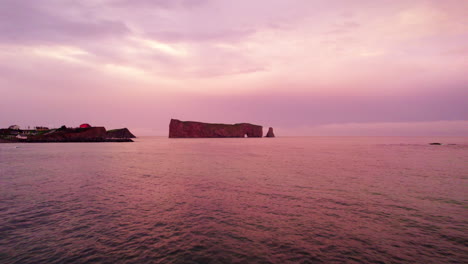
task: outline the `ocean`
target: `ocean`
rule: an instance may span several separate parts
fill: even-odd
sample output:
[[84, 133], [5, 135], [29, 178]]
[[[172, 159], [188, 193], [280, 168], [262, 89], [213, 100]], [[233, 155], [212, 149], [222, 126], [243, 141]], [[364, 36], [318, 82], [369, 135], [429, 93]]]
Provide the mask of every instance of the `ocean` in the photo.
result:
[[[0, 144], [0, 263], [290, 263], [468, 263], [468, 137], [301, 137], [229, 139], [170, 139], [163, 137], [141, 137], [134, 143], [70, 143]], [[431, 146], [430, 142], [442, 142], [442, 146]]]

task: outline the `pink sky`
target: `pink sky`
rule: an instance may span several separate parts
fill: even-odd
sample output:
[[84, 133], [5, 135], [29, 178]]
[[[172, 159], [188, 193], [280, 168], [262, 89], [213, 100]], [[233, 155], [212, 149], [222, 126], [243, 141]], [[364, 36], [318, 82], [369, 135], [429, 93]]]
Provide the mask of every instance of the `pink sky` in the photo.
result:
[[96, 0], [0, 0], [0, 128], [12, 125], [76, 126], [84, 122], [109, 128], [128, 127], [138, 135], [166, 135], [170, 118], [225, 123], [248, 122], [275, 127], [278, 135], [468, 135], [468, 5], [466, 0], [330, 0], [324, 1], [302, 0]]

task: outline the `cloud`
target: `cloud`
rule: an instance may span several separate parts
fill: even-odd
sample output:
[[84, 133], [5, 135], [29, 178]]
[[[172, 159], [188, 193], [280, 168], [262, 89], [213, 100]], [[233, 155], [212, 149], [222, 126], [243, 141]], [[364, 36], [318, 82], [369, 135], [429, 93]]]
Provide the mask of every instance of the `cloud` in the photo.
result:
[[251, 29], [240, 30], [236, 29], [228, 29], [224, 30], [208, 32], [195, 32], [187, 30], [183, 31], [170, 31], [150, 32], [146, 33], [151, 37], [160, 40], [168, 42], [225, 42], [230, 43], [239, 41], [243, 40], [247, 37], [255, 33], [255, 31]]
[[72, 43], [76, 41], [92, 40], [96, 41], [100, 39], [104, 39], [109, 37], [127, 35], [130, 31], [123, 21], [110, 20], [103, 18], [66, 17], [57, 10], [48, 10], [44, 7], [49, 3], [45, 1], [7, 0], [0, 1], [0, 42], [5, 43], [38, 44], [37, 43], [47, 44], [64, 43]]
[[351, 32], [355, 29], [360, 27], [360, 24], [356, 22], [352, 21], [346, 21], [339, 23], [335, 23], [330, 30], [326, 31], [325, 34], [343, 34]]
[[179, 8], [189, 8], [200, 7], [208, 3], [211, 0], [114, 0], [109, 3], [114, 6], [128, 8], [162, 8], [166, 9]]

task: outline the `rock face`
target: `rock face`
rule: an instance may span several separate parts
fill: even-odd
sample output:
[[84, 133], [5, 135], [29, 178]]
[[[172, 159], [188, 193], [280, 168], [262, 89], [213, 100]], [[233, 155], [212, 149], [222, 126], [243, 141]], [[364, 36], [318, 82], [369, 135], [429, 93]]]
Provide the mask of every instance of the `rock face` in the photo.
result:
[[174, 119], [171, 119], [169, 127], [169, 138], [232, 138], [255, 137], [262, 137], [263, 133], [263, 129], [262, 126], [245, 123], [233, 124], [234, 125], [226, 124], [214, 124], [198, 122], [188, 121], [182, 121]]
[[124, 128], [120, 129], [116, 129], [110, 130], [106, 132], [106, 138], [120, 138], [118, 139], [127, 138], [136, 138], [127, 128]]
[[271, 138], [275, 137], [273, 130], [273, 129], [274, 128], [270, 127], [265, 137]]

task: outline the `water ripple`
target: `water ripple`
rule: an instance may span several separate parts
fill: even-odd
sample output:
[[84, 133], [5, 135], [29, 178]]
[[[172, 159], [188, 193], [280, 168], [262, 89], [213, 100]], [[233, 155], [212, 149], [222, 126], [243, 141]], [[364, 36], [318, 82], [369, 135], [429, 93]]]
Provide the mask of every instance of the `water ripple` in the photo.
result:
[[139, 139], [133, 144], [46, 144], [28, 145], [12, 152], [0, 145], [0, 263], [268, 263], [464, 263], [468, 258], [466, 179], [468, 158], [466, 143], [438, 148], [404, 138], [401, 143], [385, 143], [388, 138], [376, 139], [335, 140], [308, 138], [279, 138], [266, 144], [261, 140], [171, 140], [164, 138]]

